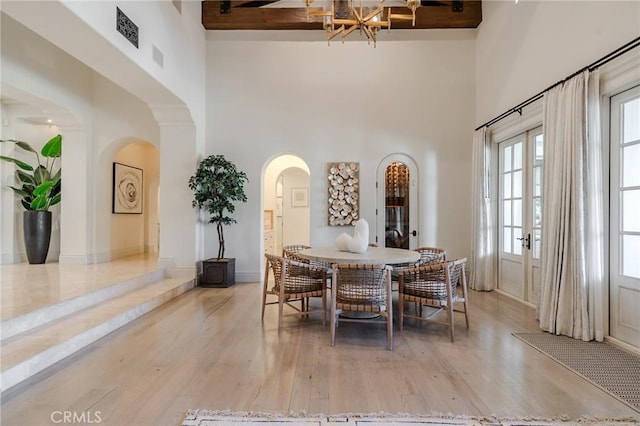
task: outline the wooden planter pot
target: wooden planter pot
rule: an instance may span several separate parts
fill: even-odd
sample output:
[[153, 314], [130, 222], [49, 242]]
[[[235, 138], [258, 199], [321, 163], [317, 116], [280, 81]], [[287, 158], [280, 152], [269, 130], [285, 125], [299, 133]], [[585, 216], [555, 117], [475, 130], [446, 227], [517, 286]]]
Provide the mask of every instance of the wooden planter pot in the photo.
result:
[[198, 285], [204, 287], [229, 287], [235, 283], [235, 258], [226, 258], [220, 259], [212, 258], [201, 262], [198, 268], [199, 273], [198, 278]]

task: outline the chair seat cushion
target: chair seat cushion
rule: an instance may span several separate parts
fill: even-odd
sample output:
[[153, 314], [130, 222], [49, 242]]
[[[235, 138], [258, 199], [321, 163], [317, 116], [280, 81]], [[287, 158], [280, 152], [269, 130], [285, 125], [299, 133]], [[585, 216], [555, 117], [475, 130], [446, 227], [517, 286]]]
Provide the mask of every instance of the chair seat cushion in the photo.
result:
[[446, 283], [442, 281], [432, 281], [422, 280], [420, 281], [415, 281], [404, 283], [402, 293], [435, 300], [447, 300], [447, 294]]
[[[363, 303], [369, 305], [384, 305], [386, 302], [386, 293], [383, 288], [377, 285], [370, 285], [372, 286], [360, 283], [358, 284], [346, 284], [341, 286], [337, 289], [336, 298], [339, 302], [359, 304]], [[372, 289], [376, 289], [373, 292]]]

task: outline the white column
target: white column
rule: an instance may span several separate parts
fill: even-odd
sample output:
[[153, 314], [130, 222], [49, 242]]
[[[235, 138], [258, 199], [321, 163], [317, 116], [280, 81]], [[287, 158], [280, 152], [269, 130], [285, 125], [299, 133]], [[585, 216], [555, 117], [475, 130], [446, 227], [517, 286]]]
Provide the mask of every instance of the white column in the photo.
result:
[[150, 105], [160, 127], [160, 193], [159, 197], [160, 247], [158, 265], [166, 270], [171, 276], [194, 277], [196, 270], [196, 216], [191, 206], [192, 194], [188, 186], [188, 180], [195, 170], [197, 164], [196, 143], [196, 129], [186, 107]]

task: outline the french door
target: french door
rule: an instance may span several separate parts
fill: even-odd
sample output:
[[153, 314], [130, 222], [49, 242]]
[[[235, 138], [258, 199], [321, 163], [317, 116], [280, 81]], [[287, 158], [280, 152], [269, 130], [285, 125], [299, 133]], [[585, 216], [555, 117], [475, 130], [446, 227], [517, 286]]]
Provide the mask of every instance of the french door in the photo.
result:
[[610, 131], [610, 230], [609, 296], [610, 326], [609, 335], [640, 349], [640, 85], [611, 98]]
[[542, 128], [540, 127], [512, 138], [499, 144], [499, 233], [498, 237], [499, 247], [498, 289], [521, 300], [537, 304], [540, 280], [540, 251], [542, 219], [542, 170], [544, 154]]

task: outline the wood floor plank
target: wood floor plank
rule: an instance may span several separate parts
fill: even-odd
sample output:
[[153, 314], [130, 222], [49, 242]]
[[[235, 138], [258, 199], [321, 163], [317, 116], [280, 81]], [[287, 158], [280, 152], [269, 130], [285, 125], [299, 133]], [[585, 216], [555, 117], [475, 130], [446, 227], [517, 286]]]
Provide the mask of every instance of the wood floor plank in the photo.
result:
[[267, 307], [264, 322], [260, 319], [261, 285], [239, 284], [227, 289], [196, 288], [109, 335], [21, 387], [2, 395], [1, 425], [52, 425], [51, 414], [58, 410], [100, 413], [103, 425], [177, 425], [188, 408], [252, 411], [326, 413], [387, 411], [423, 414], [432, 412], [492, 416], [560, 416], [639, 417], [636, 412], [562, 366], [512, 336], [512, 332], [537, 332], [538, 327], [533, 310], [495, 293], [471, 292], [471, 327], [468, 331], [460, 314], [456, 329], [456, 340], [451, 344], [446, 326], [406, 321], [403, 334], [395, 327], [393, 351], [387, 351], [385, 325], [340, 323], [335, 347], [330, 346], [330, 330], [317, 315], [304, 320], [293, 317], [285, 318], [282, 330], [277, 332], [277, 307]]

